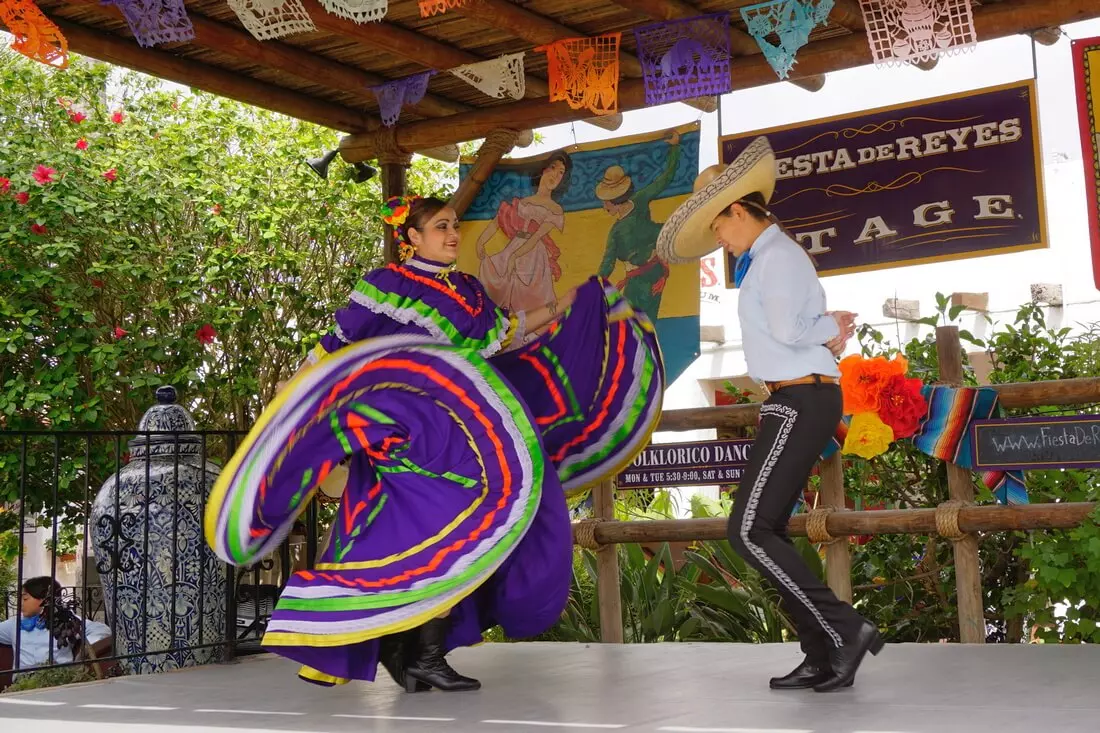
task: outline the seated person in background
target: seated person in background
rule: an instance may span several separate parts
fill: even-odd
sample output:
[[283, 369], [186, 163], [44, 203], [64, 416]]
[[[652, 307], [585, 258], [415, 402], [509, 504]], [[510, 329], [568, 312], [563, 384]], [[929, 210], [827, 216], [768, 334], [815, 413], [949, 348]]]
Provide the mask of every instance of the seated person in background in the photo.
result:
[[92, 659], [109, 654], [113, 642], [111, 628], [101, 623], [82, 619], [62, 602], [62, 586], [48, 576], [30, 578], [22, 585], [21, 604], [21, 616], [0, 622], [0, 645], [16, 646], [17, 624], [23, 629], [19, 633], [19, 655], [15, 665], [15, 670], [50, 665], [50, 649], [52, 640], [53, 664], [63, 664], [84, 659]]

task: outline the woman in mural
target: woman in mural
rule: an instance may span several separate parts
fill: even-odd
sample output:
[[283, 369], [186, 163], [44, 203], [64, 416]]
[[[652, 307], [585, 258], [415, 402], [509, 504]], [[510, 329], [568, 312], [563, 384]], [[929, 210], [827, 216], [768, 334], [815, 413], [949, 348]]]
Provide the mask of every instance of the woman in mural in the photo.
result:
[[603, 203], [605, 210], [616, 219], [609, 233], [604, 256], [597, 274], [601, 277], [610, 277], [619, 261], [627, 266], [625, 277], [618, 285], [633, 306], [643, 311], [652, 319], [657, 319], [663, 292], [670, 271], [669, 266], [656, 255], [656, 241], [662, 225], [653, 221], [650, 205], [669, 185], [675, 176], [681, 153], [679, 132], [674, 132], [667, 138], [670, 148], [663, 171], [655, 180], [640, 190], [636, 190], [633, 180], [621, 166], [611, 166], [605, 172], [601, 183], [596, 186], [596, 195]]
[[[593, 277], [555, 302], [524, 311], [505, 309], [493, 301], [477, 278], [455, 270], [460, 240], [455, 210], [436, 198], [388, 201], [385, 218], [401, 243], [402, 260], [364, 275], [309, 359], [267, 408], [220, 476], [207, 507], [207, 540], [221, 558], [238, 566], [275, 552], [319, 487], [340, 462], [347, 461], [348, 476], [329, 543], [315, 567], [292, 575], [267, 626], [264, 646], [303, 665], [300, 678], [325, 686], [374, 679], [379, 662], [405, 690], [478, 690], [480, 682], [457, 673], [444, 658], [450, 650], [479, 643], [485, 630], [499, 624], [511, 639], [539, 635], [558, 620], [567, 602], [572, 571], [571, 529], [564, 495], [618, 472], [646, 445], [659, 417], [664, 374], [652, 325], [607, 282]], [[545, 335], [532, 339], [528, 333], [549, 326]]]
[[[565, 215], [560, 202], [570, 184], [572, 160], [565, 151], [556, 151], [545, 161], [540, 161], [531, 173], [531, 182], [536, 191], [533, 195], [501, 202], [496, 216], [485, 228], [476, 244], [480, 264], [479, 277], [491, 297], [503, 308], [520, 311], [543, 306], [556, 300], [554, 283], [560, 279], [559, 248], [551, 236], [552, 231], [564, 232]], [[486, 245], [499, 229], [510, 240], [502, 250], [490, 256], [486, 256]]]

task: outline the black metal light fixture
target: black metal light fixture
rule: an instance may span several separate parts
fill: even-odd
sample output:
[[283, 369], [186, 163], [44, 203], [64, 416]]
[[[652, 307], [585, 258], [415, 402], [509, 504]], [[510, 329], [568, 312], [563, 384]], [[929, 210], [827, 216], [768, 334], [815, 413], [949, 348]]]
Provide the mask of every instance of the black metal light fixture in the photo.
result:
[[313, 158], [306, 160], [307, 164], [312, 169], [323, 179], [327, 179], [329, 166], [338, 154], [339, 150], [334, 150], [319, 158]]
[[[311, 158], [306, 161], [307, 165], [312, 169], [323, 179], [328, 179], [328, 169], [339, 153], [339, 150], [333, 150], [319, 158]], [[354, 182], [358, 184], [364, 183], [372, 178], [377, 174], [377, 170], [368, 164], [362, 162], [358, 162], [352, 165], [354, 171], [351, 177]]]

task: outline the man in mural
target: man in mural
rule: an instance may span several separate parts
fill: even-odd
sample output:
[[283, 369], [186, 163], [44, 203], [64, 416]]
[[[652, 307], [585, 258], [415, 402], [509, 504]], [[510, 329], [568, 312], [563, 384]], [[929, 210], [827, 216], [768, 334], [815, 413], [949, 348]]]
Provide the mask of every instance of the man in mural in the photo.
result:
[[617, 263], [622, 261], [627, 267], [625, 278], [617, 285], [633, 306], [643, 311], [652, 319], [657, 319], [663, 291], [669, 274], [669, 266], [655, 254], [656, 241], [662, 225], [653, 221], [649, 204], [659, 196], [673, 180], [681, 155], [679, 132], [674, 132], [666, 139], [670, 147], [664, 170], [655, 180], [640, 190], [636, 190], [632, 179], [621, 166], [615, 165], [608, 168], [596, 188], [596, 195], [603, 203], [604, 209], [616, 219], [609, 233], [604, 256], [598, 271], [600, 277], [610, 277]]

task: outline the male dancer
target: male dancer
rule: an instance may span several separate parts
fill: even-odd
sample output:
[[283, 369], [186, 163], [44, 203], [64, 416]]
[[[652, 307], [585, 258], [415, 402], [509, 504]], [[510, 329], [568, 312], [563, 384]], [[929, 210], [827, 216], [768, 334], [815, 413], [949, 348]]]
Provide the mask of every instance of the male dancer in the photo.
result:
[[762, 405], [756, 439], [738, 490], [728, 528], [729, 541], [740, 555], [775, 586], [798, 631], [805, 659], [792, 673], [771, 680], [772, 689], [813, 688], [821, 693], [850, 686], [867, 651], [877, 655], [884, 643], [876, 627], [835, 596], [804, 563], [786, 533], [787, 522], [815, 464], [842, 418], [842, 398], [836, 360], [854, 331], [855, 313], [826, 311], [825, 294], [808, 253], [788, 236], [767, 206], [775, 187], [775, 158], [766, 138], [757, 138], [729, 167], [714, 166], [701, 173], [695, 184], [695, 193], [669, 218], [658, 239], [658, 250], [669, 263], [707, 255], [718, 244], [738, 258], [733, 281], [739, 289], [738, 312], [749, 375], [765, 383], [770, 395]]

